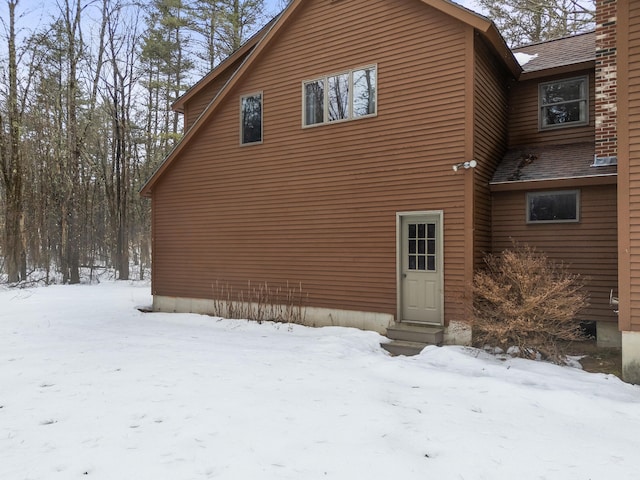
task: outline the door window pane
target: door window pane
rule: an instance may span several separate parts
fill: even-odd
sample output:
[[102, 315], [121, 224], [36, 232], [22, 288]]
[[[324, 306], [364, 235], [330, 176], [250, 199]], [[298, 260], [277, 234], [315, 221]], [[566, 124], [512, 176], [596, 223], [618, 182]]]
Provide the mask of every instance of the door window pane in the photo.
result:
[[418, 223], [414, 224], [408, 224], [408, 251], [408, 269], [422, 271], [436, 271], [436, 232], [435, 223]]

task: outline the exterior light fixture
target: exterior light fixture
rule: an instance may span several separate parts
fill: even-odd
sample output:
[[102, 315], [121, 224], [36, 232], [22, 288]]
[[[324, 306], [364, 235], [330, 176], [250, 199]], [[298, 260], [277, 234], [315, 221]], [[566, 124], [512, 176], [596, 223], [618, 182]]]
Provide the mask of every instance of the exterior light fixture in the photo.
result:
[[477, 164], [476, 160], [472, 160], [470, 161], [463, 162], [456, 164], [455, 163], [452, 167], [453, 171], [456, 172], [461, 168], [467, 169], [472, 168], [476, 168]]

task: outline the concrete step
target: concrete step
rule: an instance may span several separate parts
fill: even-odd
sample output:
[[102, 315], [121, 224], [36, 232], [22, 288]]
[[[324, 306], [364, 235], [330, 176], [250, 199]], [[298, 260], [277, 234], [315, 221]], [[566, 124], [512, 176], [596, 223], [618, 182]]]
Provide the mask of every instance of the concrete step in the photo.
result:
[[383, 348], [393, 355], [400, 355], [411, 356], [419, 354], [427, 345], [427, 344], [415, 342], [395, 340], [389, 343], [385, 343], [381, 344], [382, 348]]
[[443, 341], [443, 328], [439, 327], [427, 326], [402, 323], [404, 324], [398, 324], [388, 328], [386, 334], [387, 338], [394, 340], [427, 344], [434, 345], [441, 345]]

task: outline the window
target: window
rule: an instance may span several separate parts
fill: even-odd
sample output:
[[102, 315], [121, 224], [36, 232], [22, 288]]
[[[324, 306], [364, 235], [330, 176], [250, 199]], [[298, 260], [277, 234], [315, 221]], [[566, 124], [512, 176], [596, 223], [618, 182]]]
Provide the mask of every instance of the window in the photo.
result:
[[527, 193], [527, 223], [579, 222], [579, 190], [568, 190], [566, 191], [533, 192]]
[[262, 143], [262, 93], [258, 93], [241, 97], [241, 144]]
[[376, 66], [370, 66], [334, 74], [309, 81], [303, 82], [303, 125], [307, 126], [359, 118], [376, 114], [376, 96], [377, 92], [376, 77]]
[[542, 83], [539, 87], [540, 129], [548, 129], [568, 126], [585, 125], [588, 123], [588, 77], [584, 76], [558, 81]]

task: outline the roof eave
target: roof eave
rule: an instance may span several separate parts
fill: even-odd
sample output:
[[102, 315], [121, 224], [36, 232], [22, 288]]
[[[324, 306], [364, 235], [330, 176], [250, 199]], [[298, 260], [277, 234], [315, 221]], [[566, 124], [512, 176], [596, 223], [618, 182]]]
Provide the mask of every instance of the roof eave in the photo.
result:
[[522, 81], [536, 79], [580, 71], [587, 70], [591, 70], [595, 68], [595, 59], [586, 61], [563, 65], [528, 72], [524, 71], [520, 74], [518, 80]]
[[599, 174], [586, 176], [564, 177], [537, 179], [497, 182], [489, 182], [490, 191], [494, 192], [523, 190], [528, 189], [535, 189], [564, 187], [617, 184], [617, 173], [609, 173], [605, 174]]

